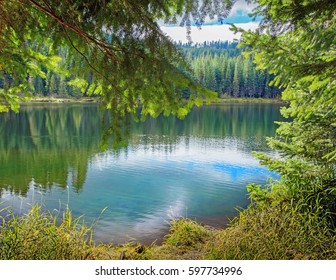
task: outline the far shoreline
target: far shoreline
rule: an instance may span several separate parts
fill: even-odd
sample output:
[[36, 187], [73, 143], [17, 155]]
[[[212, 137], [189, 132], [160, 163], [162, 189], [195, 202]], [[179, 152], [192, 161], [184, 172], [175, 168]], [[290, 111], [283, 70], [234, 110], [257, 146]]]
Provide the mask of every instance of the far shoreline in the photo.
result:
[[[56, 103], [60, 104], [67, 103], [101, 103], [100, 97], [34, 97], [27, 102], [22, 103], [24, 104], [49, 103]], [[249, 98], [239, 97], [222, 97], [224, 98], [219, 98], [215, 101], [214, 101], [209, 104], [215, 104], [238, 103], [259, 103], [280, 104], [288, 104], [288, 101], [283, 100], [278, 98], [257, 98], [253, 97]]]
[[23, 103], [25, 104], [44, 103], [98, 103], [100, 102], [99, 98], [95, 97], [34, 97], [29, 100], [30, 101]]

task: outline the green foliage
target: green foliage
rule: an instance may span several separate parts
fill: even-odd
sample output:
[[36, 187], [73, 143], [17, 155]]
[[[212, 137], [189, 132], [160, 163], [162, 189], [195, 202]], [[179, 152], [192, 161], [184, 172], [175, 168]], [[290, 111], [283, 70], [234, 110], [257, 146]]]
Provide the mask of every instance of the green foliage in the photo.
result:
[[[312, 218], [319, 226], [322, 232], [327, 232], [333, 236], [335, 232], [336, 210], [336, 119], [336, 85], [335, 81], [336, 73], [336, 3], [332, 1], [317, 0], [311, 1], [288, 1], [264, 0], [256, 1], [259, 5], [255, 13], [264, 19], [259, 30], [252, 32], [244, 32], [242, 47], [249, 48], [246, 55], [252, 55], [259, 69], [266, 69], [275, 76], [273, 84], [284, 88], [282, 98], [290, 102], [290, 107], [282, 109], [282, 114], [291, 121], [278, 124], [277, 137], [268, 139], [269, 146], [278, 151], [280, 157], [271, 157], [258, 153], [256, 155], [258, 159], [272, 170], [276, 171], [281, 175], [280, 189], [274, 185], [271, 189], [272, 194], [267, 194], [256, 188], [251, 188], [251, 195], [257, 203], [265, 201], [264, 197], [269, 197], [272, 205], [284, 201], [296, 210], [287, 212], [292, 215], [300, 215], [308, 219]], [[308, 227], [314, 228], [312, 222]]]
[[[265, 73], [254, 69], [253, 64], [251, 59], [245, 59], [240, 55], [241, 51], [236, 48], [237, 43], [221, 42], [214, 42], [210, 43], [193, 45], [187, 44], [177, 44], [178, 49], [182, 49], [193, 72], [193, 77], [196, 81], [209, 90], [210, 95], [215, 97], [215, 94], [210, 92], [213, 91], [217, 92], [219, 96], [223, 95], [230, 95], [233, 82], [233, 77], [229, 72], [237, 68], [242, 72], [242, 60], [244, 63], [245, 71], [243, 76], [236, 77], [240, 90], [237, 96], [248, 97], [267, 97], [272, 98], [278, 95], [279, 91], [273, 87], [265, 91], [267, 79], [258, 79], [259, 88], [253, 87], [259, 75], [265, 75]], [[32, 95], [42, 95], [58, 97], [79, 95], [83, 96], [102, 95], [102, 88], [94, 83], [92, 79], [92, 71], [82, 77], [71, 75], [64, 78], [56, 72], [51, 71], [44, 69], [43, 75], [30, 78], [34, 89]], [[69, 51], [64, 48], [58, 48], [58, 55], [61, 59], [60, 65], [63, 69], [70, 70], [71, 65], [74, 65], [77, 58], [73, 58], [69, 57]], [[189, 99], [195, 106], [201, 106], [204, 101], [202, 96], [195, 97], [190, 95], [190, 90], [186, 89], [181, 92], [183, 99]], [[181, 108], [177, 112], [178, 116], [183, 118], [188, 111], [187, 108]], [[169, 107], [164, 112], [167, 116], [171, 113]], [[151, 107], [150, 112], [154, 115], [154, 111]], [[223, 72], [228, 70], [228, 74]], [[130, 94], [128, 90], [125, 94]], [[184, 115], [180, 113], [184, 111]]]
[[[79, 85], [82, 92], [99, 94], [105, 105], [119, 111], [122, 116], [127, 112], [135, 115], [136, 110], [141, 103], [142, 115], [156, 116], [163, 111], [167, 114], [171, 113], [183, 117], [200, 98], [214, 99], [213, 92], [204, 89], [192, 81], [187, 73], [188, 67], [181, 53], [161, 31], [157, 23], [158, 19], [176, 22], [180, 16], [180, 24], [187, 26], [187, 35], [190, 30], [190, 23], [192, 19], [202, 24], [207, 15], [222, 17], [227, 15], [234, 1], [193, 1], [189, 0], [149, 1], [68, 1], [18, 0], [18, 1], [0, 1], [0, 58], [1, 64], [0, 79], [4, 86], [0, 93], [1, 111], [12, 109], [17, 110], [19, 103], [22, 99], [21, 95], [28, 96], [31, 89], [28, 77], [43, 77], [43, 72], [48, 72], [51, 78], [48, 90], [57, 95], [61, 93], [61, 88], [57, 87], [60, 73], [52, 58], [62, 48], [71, 64], [65, 67], [62, 80], [66, 83], [75, 78], [71, 85]], [[191, 96], [187, 104], [183, 103], [183, 92], [186, 88], [190, 91]], [[86, 89], [80, 79], [89, 80], [90, 88]]]

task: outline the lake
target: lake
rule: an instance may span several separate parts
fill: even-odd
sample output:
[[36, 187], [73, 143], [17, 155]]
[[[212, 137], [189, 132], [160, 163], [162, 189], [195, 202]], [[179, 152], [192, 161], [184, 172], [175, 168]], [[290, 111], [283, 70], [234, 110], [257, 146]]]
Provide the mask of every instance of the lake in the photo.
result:
[[185, 217], [191, 218], [208, 225], [218, 227], [225, 226], [230, 218], [237, 214], [237, 209], [246, 207], [248, 203], [246, 185], [251, 182], [263, 184], [276, 175], [259, 165], [251, 154], [252, 150], [273, 153], [266, 145], [265, 137], [275, 135], [276, 126], [273, 121], [282, 120], [279, 104], [231, 103], [195, 108], [183, 121], [173, 117], [148, 118], [145, 122], [129, 121], [125, 147], [101, 150], [104, 130], [102, 119], [106, 118], [106, 112], [96, 104], [32, 104], [23, 106], [18, 114], [12, 113], [0, 114], [0, 206], [5, 207], [9, 206], [18, 214], [25, 214], [35, 202], [55, 213], [60, 213], [68, 207], [76, 217], [83, 215], [88, 224], [95, 223], [95, 241], [119, 243], [134, 239], [144, 243], [160, 240], [163, 235], [167, 233], [169, 221], [174, 218]]

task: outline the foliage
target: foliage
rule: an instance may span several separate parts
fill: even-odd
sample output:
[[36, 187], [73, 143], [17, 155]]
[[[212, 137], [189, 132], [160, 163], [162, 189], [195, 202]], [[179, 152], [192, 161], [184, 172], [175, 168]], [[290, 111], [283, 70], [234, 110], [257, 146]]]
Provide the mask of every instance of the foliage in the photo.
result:
[[[213, 93], [202, 88], [191, 81], [185, 71], [189, 70], [181, 54], [170, 40], [161, 31], [157, 23], [158, 19], [176, 22], [179, 16], [181, 25], [190, 26], [191, 19], [202, 25], [206, 16], [222, 18], [227, 15], [234, 1], [202, 1], [180, 0], [158, 1], [147, 0], [139, 1], [128, 0], [124, 1], [78, 1], [74, 0], [68, 1], [17, 0], [13, 1], [0, 1], [0, 58], [1, 64], [0, 79], [3, 84], [1, 91], [1, 111], [12, 109], [17, 110], [20, 101], [29, 94], [30, 87], [29, 77], [43, 76], [43, 68], [69, 76], [70, 72], [57, 65], [55, 55], [60, 47], [68, 47], [68, 56], [72, 62], [71, 72], [75, 77], [71, 84], [76, 85], [89, 94], [100, 95], [106, 106], [117, 110], [122, 116], [127, 112], [134, 114], [140, 102], [143, 116], [149, 115], [156, 116], [163, 111], [167, 115], [172, 113], [183, 117], [194, 104], [201, 104], [204, 97], [213, 98]], [[188, 102], [183, 102], [182, 91], [187, 88], [191, 90], [191, 95]], [[58, 90], [55, 86], [56, 74], [48, 86], [53, 93]], [[86, 77], [90, 77], [91, 85], [86, 84]], [[42, 81], [38, 81], [39, 87]]]
[[[329, 234], [334, 234], [336, 217], [336, 126], [336, 32], [336, 1], [315, 0], [311, 1], [294, 1], [260, 0], [254, 15], [261, 15], [264, 19], [258, 31], [244, 33], [242, 46], [250, 48], [246, 55], [253, 55], [256, 64], [259, 69], [266, 69], [275, 76], [273, 84], [284, 88], [283, 99], [290, 101], [290, 107], [282, 109], [282, 114], [292, 121], [279, 123], [278, 137], [268, 139], [269, 145], [279, 152], [280, 157], [270, 157], [259, 153], [255, 154], [264, 164], [281, 175], [281, 192], [274, 186], [271, 191], [280, 195], [272, 196], [272, 205], [286, 200], [294, 208], [293, 215], [302, 215], [307, 218], [308, 228], [314, 226], [309, 221], [311, 216], [319, 226], [323, 224], [321, 231], [330, 230]], [[260, 195], [260, 189], [251, 188], [251, 195], [255, 198], [257, 203], [265, 203], [265, 195]]]
[[[227, 42], [214, 42], [199, 44], [177, 44], [177, 48], [182, 50], [185, 57], [190, 66], [192, 77], [195, 81], [209, 90], [217, 92], [219, 97], [228, 97], [237, 96], [241, 97], [276, 98], [280, 96], [281, 91], [276, 86], [269, 86], [270, 82], [274, 77], [265, 70], [256, 70], [253, 64], [252, 58], [246, 58], [242, 55], [242, 51], [237, 48], [237, 43]], [[29, 78], [29, 82], [32, 88], [32, 96], [41, 96], [61, 98], [64, 97], [79, 97], [92, 95], [95, 91], [93, 84], [92, 71], [89, 71], [84, 78], [79, 78], [72, 74], [66, 77], [46, 68], [42, 69], [44, 76], [35, 76]], [[57, 50], [57, 54], [61, 60], [59, 64], [65, 69], [70, 72], [71, 68], [76, 62], [77, 57], [69, 58], [69, 50], [64, 47]], [[185, 99], [189, 98], [190, 90], [182, 90], [182, 95]], [[234, 80], [238, 87], [235, 93], [233, 91]], [[81, 58], [82, 65], [85, 61]]]

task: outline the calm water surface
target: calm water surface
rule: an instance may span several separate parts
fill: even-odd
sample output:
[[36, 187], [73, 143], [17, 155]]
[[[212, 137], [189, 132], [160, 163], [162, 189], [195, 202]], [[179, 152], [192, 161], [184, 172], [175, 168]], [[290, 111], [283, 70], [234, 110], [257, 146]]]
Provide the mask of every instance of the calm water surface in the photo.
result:
[[251, 154], [251, 151], [265, 151], [271, 154], [265, 142], [265, 136], [274, 136], [276, 126], [273, 122], [281, 119], [279, 111], [281, 105], [271, 104], [237, 104], [217, 105], [194, 109], [183, 121], [173, 117], [152, 119], [148, 118], [145, 122], [131, 122], [127, 147], [116, 150], [111, 149], [103, 152], [100, 148], [103, 130], [101, 120], [105, 112], [96, 105], [45, 105], [25, 105], [19, 113], [0, 114], [0, 202], [2, 207], [11, 206], [17, 214], [24, 214], [35, 202], [50, 210], [61, 213], [68, 206], [76, 216], [84, 215], [86, 223], [95, 223], [95, 237], [97, 241], [120, 243], [133, 238], [142, 242], [152, 242], [166, 233], [169, 221], [174, 217], [189, 217], [212, 226], [224, 226], [229, 218], [237, 214], [236, 209], [248, 205], [246, 185], [251, 182], [263, 184], [274, 175], [258, 164]]

